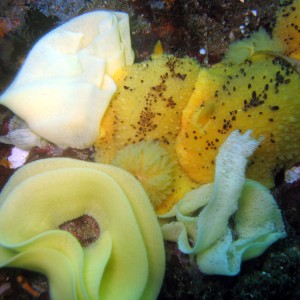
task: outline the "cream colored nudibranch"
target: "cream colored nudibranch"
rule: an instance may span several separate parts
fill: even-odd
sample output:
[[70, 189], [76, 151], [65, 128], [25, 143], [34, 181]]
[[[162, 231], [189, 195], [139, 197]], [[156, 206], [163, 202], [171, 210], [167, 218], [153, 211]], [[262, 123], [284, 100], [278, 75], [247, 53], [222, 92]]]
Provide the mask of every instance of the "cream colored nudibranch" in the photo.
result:
[[133, 64], [134, 56], [131, 46], [129, 19], [127, 14], [119, 12], [97, 11], [79, 16], [50, 32], [40, 39], [30, 52], [16, 78], [0, 98], [0, 103], [10, 109], [27, 124], [31, 132], [61, 147], [72, 147], [82, 149], [91, 146], [98, 138], [100, 123], [113, 94], [116, 90], [116, 85], [110, 76], [118, 69], [126, 65]]

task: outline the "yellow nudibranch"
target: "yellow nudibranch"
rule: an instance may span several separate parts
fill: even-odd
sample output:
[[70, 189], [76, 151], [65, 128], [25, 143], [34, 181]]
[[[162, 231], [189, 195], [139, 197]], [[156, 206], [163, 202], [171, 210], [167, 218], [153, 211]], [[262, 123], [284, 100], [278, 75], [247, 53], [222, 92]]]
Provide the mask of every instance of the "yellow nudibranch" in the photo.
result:
[[[152, 182], [163, 177], [163, 181], [159, 186], [171, 186], [171, 189], [164, 189], [163, 197], [168, 196], [166, 201], [162, 203], [164, 210], [168, 210], [188, 191], [197, 185], [183, 173], [177, 162], [175, 150], [175, 141], [180, 129], [182, 111], [187, 104], [192, 93], [198, 74], [200, 66], [193, 58], [177, 58], [171, 55], [154, 55], [151, 60], [123, 68], [114, 75], [114, 79], [117, 85], [117, 91], [111, 102], [101, 125], [100, 136], [95, 146], [97, 152], [95, 156], [96, 161], [104, 163], [114, 163], [123, 167], [126, 160], [120, 157], [132, 152], [145, 153], [143, 143], [155, 142], [157, 146], [149, 147], [148, 154], [126, 163], [128, 171], [132, 172], [137, 178], [146, 178]], [[172, 173], [168, 167], [163, 169], [159, 176], [152, 170], [147, 162], [143, 163], [142, 160], [146, 158], [155, 162], [153, 168], [158, 169], [159, 159], [154, 158], [163, 154], [165, 160], [173, 160]], [[153, 206], [157, 208], [160, 204], [156, 197], [151, 197], [156, 191], [150, 194]], [[144, 185], [145, 189], [149, 192], [150, 184]], [[140, 172], [135, 171], [138, 167], [142, 168]], [[129, 147], [133, 144], [137, 147]], [[151, 180], [149, 174], [153, 175]], [[116, 156], [119, 157], [113, 162]], [[170, 173], [174, 175], [169, 177]]]
[[299, 136], [300, 124], [300, 76], [285, 60], [260, 53], [255, 55], [241, 64], [231, 65], [224, 65], [220, 64], [208, 69], [201, 69], [192, 97], [183, 112], [181, 131], [176, 142], [176, 149], [180, 164], [189, 177], [202, 184], [213, 181], [215, 160], [220, 146], [234, 129], [244, 132], [249, 129], [253, 130], [254, 137], [258, 138], [262, 136], [264, 140], [251, 158], [247, 171], [247, 176], [262, 183], [268, 187], [273, 185], [274, 175], [280, 170], [287, 167], [300, 160], [300, 140]]
[[294, 59], [300, 60], [300, 19], [299, 15], [300, 7], [300, 0], [294, 0], [293, 3], [279, 11], [277, 17], [276, 25], [273, 31], [273, 36], [280, 39], [284, 49], [284, 54]]
[[113, 77], [117, 85], [117, 90], [111, 102], [101, 126], [101, 130], [100, 139], [96, 145], [99, 151], [99, 155], [102, 161], [108, 162], [113, 158], [111, 155], [113, 146], [117, 150], [129, 144], [134, 144], [144, 141], [155, 140], [161, 142], [166, 148], [170, 148], [174, 143], [177, 135], [180, 129], [180, 124], [181, 114], [191, 95], [199, 72], [199, 66], [197, 62], [190, 58], [181, 59], [171, 55], [163, 55], [159, 56], [154, 56], [151, 60], [124, 68], [118, 71]]
[[298, 56], [299, 50], [299, 0], [278, 13], [278, 22], [271, 37], [262, 28], [247, 39], [234, 43], [230, 46], [222, 62], [210, 68], [201, 68], [196, 61], [190, 58], [177, 58], [171, 55], [164, 55], [161, 43], [156, 44], [154, 54], [150, 60], [121, 69], [114, 74], [113, 78], [117, 86], [117, 91], [113, 98], [101, 124], [100, 136], [95, 146], [96, 150], [95, 160], [104, 163], [114, 164], [124, 168], [140, 179], [158, 213], [169, 211], [188, 191], [202, 184], [214, 181], [215, 161], [220, 147], [232, 131], [239, 130], [243, 133], [251, 129], [255, 138], [264, 138], [259, 147], [251, 157], [247, 171], [247, 177], [258, 181], [268, 187], [274, 186], [274, 176], [281, 170], [289, 167], [300, 160], [300, 84]]
[[178, 137], [176, 147], [180, 164], [189, 177], [201, 184], [213, 181], [215, 160], [219, 147], [225, 140], [230, 132], [237, 129], [243, 132], [251, 128], [256, 139], [261, 135], [264, 139], [259, 148], [250, 159], [247, 176], [260, 182], [269, 187], [273, 187], [275, 174], [282, 169], [287, 168], [300, 160], [300, 79], [299, 75], [300, 65], [300, 43], [300, 21], [299, 17], [300, 1], [296, 0], [278, 13], [277, 23], [274, 29], [272, 39], [263, 28], [248, 38], [231, 44], [221, 64], [216, 65], [209, 69], [201, 69], [194, 92], [183, 114], [181, 131]]
[[[282, 58], [258, 52], [241, 64], [219, 64], [211, 68], [200, 68], [194, 60], [187, 58], [181, 59], [168, 55], [155, 56], [152, 60], [124, 68], [114, 76], [118, 89], [103, 120], [101, 127], [101, 134], [96, 145], [96, 161], [104, 163], [114, 163], [128, 170], [138, 178], [146, 179], [156, 183], [144, 186], [150, 196], [153, 205], [160, 214], [166, 212], [188, 191], [204, 183], [213, 182], [216, 158], [219, 148], [233, 130], [245, 131], [252, 128], [254, 137], [264, 139], [258, 149], [250, 159], [247, 176], [262, 183], [268, 187], [274, 186], [274, 174], [300, 160], [300, 141], [298, 133], [300, 129], [300, 78], [298, 73]], [[154, 156], [162, 152], [166, 153], [165, 161], [173, 160], [174, 164], [171, 169], [166, 167], [164, 172], [154, 172], [145, 160], [152, 156], [152, 161], [160, 162]], [[144, 147], [143, 153], [137, 161], [133, 159], [126, 161], [124, 155], [135, 151], [139, 152]], [[156, 142], [159, 151], [140, 145], [145, 142]], [[149, 192], [152, 186], [160, 186], [161, 190]], [[149, 174], [159, 174], [156, 178], [149, 179]], [[163, 195], [161, 200], [150, 195]], [[158, 178], [164, 178], [161, 184], [157, 185]], [[160, 168], [156, 163], [153, 168]], [[130, 146], [130, 152], [125, 148]]]

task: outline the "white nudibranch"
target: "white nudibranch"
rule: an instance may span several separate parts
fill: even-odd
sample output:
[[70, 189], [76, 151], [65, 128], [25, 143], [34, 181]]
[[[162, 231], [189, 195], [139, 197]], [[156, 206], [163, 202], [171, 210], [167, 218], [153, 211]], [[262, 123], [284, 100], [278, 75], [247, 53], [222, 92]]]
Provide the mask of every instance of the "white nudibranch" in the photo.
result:
[[[116, 90], [116, 85], [110, 76], [118, 69], [124, 66], [133, 64], [134, 56], [131, 46], [129, 19], [127, 13], [102, 11], [97, 11], [82, 15], [53, 30], [40, 39], [30, 52], [17, 76], [0, 98], [0, 103], [10, 109], [28, 125], [28, 135], [34, 134], [61, 147], [72, 147], [82, 149], [93, 145], [99, 134], [100, 123], [113, 94]], [[31, 148], [26, 143], [22, 148]], [[10, 139], [10, 143], [21, 143]]]

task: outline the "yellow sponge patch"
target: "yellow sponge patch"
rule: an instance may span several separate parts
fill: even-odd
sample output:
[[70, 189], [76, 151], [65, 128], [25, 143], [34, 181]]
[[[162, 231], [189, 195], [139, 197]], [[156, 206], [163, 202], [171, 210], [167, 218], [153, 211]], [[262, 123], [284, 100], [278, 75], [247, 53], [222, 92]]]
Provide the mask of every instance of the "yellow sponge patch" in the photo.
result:
[[264, 139], [260, 146], [251, 158], [246, 177], [257, 180], [269, 187], [273, 185], [274, 174], [282, 168], [287, 167], [300, 159], [300, 76], [283, 59], [257, 54], [243, 64], [231, 66], [218, 65], [210, 69], [204, 69], [200, 71], [194, 92], [187, 106], [183, 112], [182, 127], [177, 140], [176, 149], [180, 164], [188, 176], [199, 183], [213, 182], [215, 160], [220, 146], [228, 136], [230, 132], [237, 129], [243, 132], [249, 129], [253, 129], [253, 136], [257, 138], [263, 135]]

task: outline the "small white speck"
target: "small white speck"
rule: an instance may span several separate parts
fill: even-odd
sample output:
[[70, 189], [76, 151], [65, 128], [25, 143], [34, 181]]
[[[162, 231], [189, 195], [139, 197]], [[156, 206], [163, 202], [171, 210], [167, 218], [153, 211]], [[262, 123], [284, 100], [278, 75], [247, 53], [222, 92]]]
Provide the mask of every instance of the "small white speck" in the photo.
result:
[[8, 160], [10, 163], [10, 168], [13, 169], [20, 167], [26, 162], [27, 157], [29, 153], [29, 151], [23, 150], [16, 147], [15, 146], [12, 150], [11, 154], [8, 158]]
[[249, 17], [245, 17], [245, 24], [247, 27], [250, 23], [250, 21]]
[[201, 48], [200, 47], [199, 52], [201, 55], [205, 55], [206, 53], [206, 49], [205, 48]]
[[235, 37], [234, 33], [231, 31], [229, 35], [229, 37], [230, 41], [234, 41]]
[[300, 179], [300, 167], [292, 167], [292, 168], [286, 171], [285, 172], [285, 182], [287, 183], [291, 183], [295, 182]]
[[245, 26], [244, 25], [240, 25], [240, 28], [239, 26], [241, 33], [243, 33], [245, 32]]
[[251, 12], [253, 16], [257, 16], [257, 10], [251, 10]]

